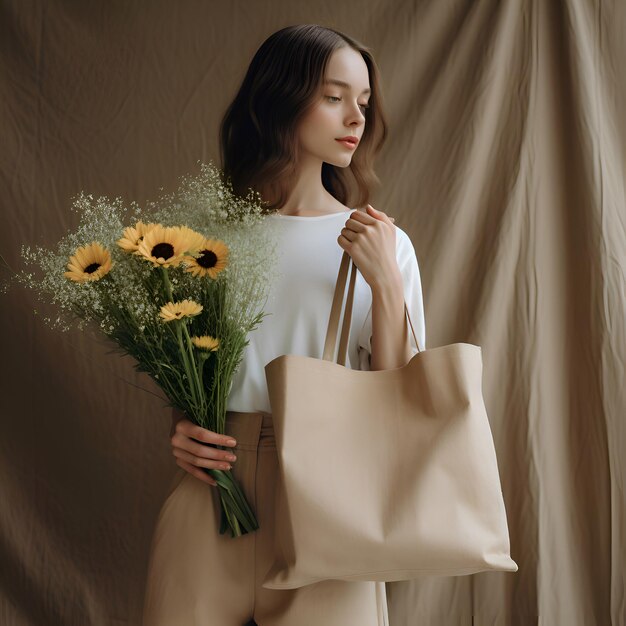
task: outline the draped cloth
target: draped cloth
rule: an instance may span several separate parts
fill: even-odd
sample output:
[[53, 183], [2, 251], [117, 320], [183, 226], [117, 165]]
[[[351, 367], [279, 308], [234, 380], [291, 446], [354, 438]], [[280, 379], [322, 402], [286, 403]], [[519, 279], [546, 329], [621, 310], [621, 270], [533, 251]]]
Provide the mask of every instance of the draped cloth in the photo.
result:
[[[461, 0], [321, 3], [91, 2], [6, 0], [0, 9], [1, 255], [17, 268], [21, 243], [51, 245], [78, 222], [69, 201], [79, 190], [142, 202], [174, 188], [180, 175], [195, 170], [197, 160], [218, 159], [217, 126], [259, 44], [272, 32], [288, 24], [313, 22], [341, 29], [371, 47], [380, 69], [390, 129], [375, 169], [382, 181], [370, 204], [392, 216], [411, 238], [419, 257], [429, 348], [461, 341], [483, 346], [484, 394], [497, 450], [516, 572], [416, 580], [386, 585], [391, 626], [469, 624], [622, 624], [625, 619], [626, 310], [626, 216], [624, 186], [626, 136], [625, 3], [614, 0]], [[0, 623], [20, 626], [39, 624], [139, 624], [150, 540], [158, 512], [177, 470], [168, 438], [170, 414], [148, 377], [134, 371], [132, 358], [108, 355], [110, 347], [87, 333], [51, 331], [41, 320], [50, 311], [24, 289], [4, 294], [0, 308], [3, 355], [0, 434]]]

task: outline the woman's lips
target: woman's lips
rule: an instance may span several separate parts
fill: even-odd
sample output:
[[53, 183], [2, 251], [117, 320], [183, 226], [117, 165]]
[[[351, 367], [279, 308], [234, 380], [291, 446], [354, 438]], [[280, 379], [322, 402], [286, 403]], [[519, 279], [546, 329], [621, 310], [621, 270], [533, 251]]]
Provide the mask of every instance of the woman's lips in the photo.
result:
[[352, 141], [344, 140], [340, 139], [336, 139], [338, 142], [351, 149], [355, 149], [357, 145], [357, 143]]

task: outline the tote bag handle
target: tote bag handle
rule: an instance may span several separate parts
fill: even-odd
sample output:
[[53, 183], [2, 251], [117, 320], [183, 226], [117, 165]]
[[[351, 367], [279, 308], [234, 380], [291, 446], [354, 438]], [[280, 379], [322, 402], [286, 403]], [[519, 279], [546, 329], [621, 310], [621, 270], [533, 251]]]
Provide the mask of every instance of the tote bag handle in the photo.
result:
[[[350, 278], [343, 320], [337, 360], [338, 365], [345, 365], [345, 361], [350, 330], [357, 268], [348, 253], [344, 250], [339, 270], [329, 319], [322, 360], [333, 361], [337, 342], [337, 334], [342, 304], [349, 266], [351, 267]], [[404, 299], [405, 317], [408, 321], [419, 353], [421, 352], [407, 306]]]

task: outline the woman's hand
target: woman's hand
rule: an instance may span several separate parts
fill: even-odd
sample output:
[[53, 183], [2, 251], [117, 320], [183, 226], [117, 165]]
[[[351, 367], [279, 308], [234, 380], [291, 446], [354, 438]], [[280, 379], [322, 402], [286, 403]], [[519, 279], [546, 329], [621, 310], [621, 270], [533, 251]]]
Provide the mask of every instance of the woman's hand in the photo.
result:
[[170, 431], [170, 437], [172, 445], [172, 451], [178, 465], [196, 478], [213, 486], [217, 485], [216, 481], [207, 473], [199, 468], [207, 468], [227, 470], [231, 469], [231, 463], [236, 460], [236, 456], [229, 450], [223, 450], [198, 443], [199, 441], [223, 446], [235, 447], [236, 443], [227, 443], [234, 440], [232, 437], [220, 434], [202, 427], [187, 419], [184, 413], [177, 409], [173, 409], [172, 416], [172, 427]]
[[365, 280], [373, 289], [385, 284], [392, 277], [396, 278], [399, 272], [396, 255], [396, 232], [393, 218], [388, 217], [384, 212], [378, 211], [368, 204], [365, 212], [357, 210], [352, 212], [338, 238], [338, 243], [350, 256]]

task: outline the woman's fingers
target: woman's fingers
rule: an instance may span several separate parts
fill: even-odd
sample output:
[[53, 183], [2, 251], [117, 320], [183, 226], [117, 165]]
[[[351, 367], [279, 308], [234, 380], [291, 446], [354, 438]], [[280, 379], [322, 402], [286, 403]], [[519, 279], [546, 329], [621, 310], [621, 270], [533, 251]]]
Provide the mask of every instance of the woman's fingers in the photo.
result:
[[347, 240], [351, 242], [354, 241], [354, 240], [357, 235], [357, 233], [351, 230], [346, 227], [344, 227], [340, 232]]
[[178, 458], [176, 462], [180, 467], [189, 473], [203, 482], [207, 483], [213, 486], [217, 486], [217, 483], [210, 475], [194, 466], [179, 458]]
[[187, 437], [200, 441], [213, 444], [233, 447], [237, 442], [231, 437], [227, 435], [223, 435], [204, 428], [194, 423], [187, 419], [181, 419], [176, 425], [176, 432], [181, 433]]
[[354, 219], [349, 218], [345, 223], [345, 227], [355, 232], [363, 232], [366, 230], [366, 226], [364, 223]]
[[172, 453], [177, 459], [181, 459], [191, 465], [198, 467], [203, 467], [213, 469], [229, 470], [233, 467], [230, 463], [212, 458], [207, 458], [203, 456], [198, 456], [178, 447], [174, 447]]
[[235, 461], [237, 457], [231, 449], [225, 450], [219, 449], [214, 447], [201, 444], [179, 433], [175, 433], [171, 440], [172, 445], [174, 449], [181, 449], [197, 457], [204, 457], [221, 461]]
[[[217, 486], [216, 481], [200, 468], [217, 469], [227, 471], [232, 468], [231, 463], [237, 459], [231, 447], [237, 443], [229, 436], [220, 434], [202, 427], [185, 418], [180, 420], [176, 425], [174, 432], [171, 437], [172, 451], [178, 465], [197, 478], [213, 486]], [[215, 447], [216, 445], [229, 447], [225, 450]], [[235, 443], [227, 443], [232, 440]]]

